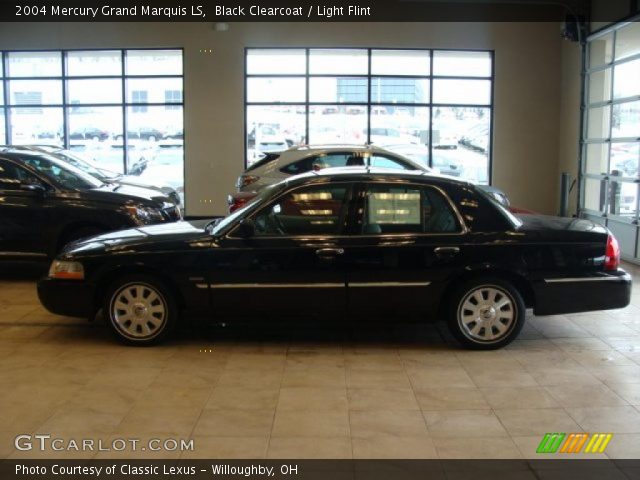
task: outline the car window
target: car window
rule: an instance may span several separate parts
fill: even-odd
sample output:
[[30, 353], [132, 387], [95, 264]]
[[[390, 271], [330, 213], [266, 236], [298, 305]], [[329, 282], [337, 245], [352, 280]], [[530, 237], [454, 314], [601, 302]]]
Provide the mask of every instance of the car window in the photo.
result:
[[20, 189], [21, 182], [21, 178], [19, 174], [18, 169], [13, 165], [9, 163], [4, 161], [0, 161], [0, 189], [7, 190], [16, 190]]
[[58, 158], [90, 175], [102, 180], [106, 177], [104, 174], [90, 163], [87, 161], [69, 152], [62, 151], [52, 152], [51, 155], [58, 157]]
[[7, 190], [19, 190], [22, 184], [30, 184], [37, 185], [42, 183], [37, 178], [28, 172], [8, 162], [0, 160], [0, 189]]
[[434, 188], [423, 186], [370, 185], [366, 187], [364, 198], [364, 214], [361, 234], [410, 233], [454, 233], [460, 231], [460, 226], [452, 209], [445, 197]]
[[53, 157], [44, 154], [38, 156], [26, 155], [21, 157], [22, 161], [36, 170], [45, 176], [53, 180], [64, 187], [70, 189], [87, 189], [100, 187], [103, 183], [96, 178], [84, 172]]
[[279, 236], [336, 234], [340, 232], [345, 212], [345, 206], [348, 189], [347, 185], [322, 185], [302, 188], [286, 194], [275, 202], [260, 210], [254, 218], [256, 236]]
[[282, 173], [295, 174], [305, 173], [311, 171], [318, 171], [327, 168], [332, 168], [350, 166], [365, 166], [366, 162], [365, 157], [361, 152], [354, 152], [330, 153], [312, 157], [306, 158], [286, 166], [281, 169]]
[[412, 168], [407, 164], [398, 160], [394, 159], [384, 156], [375, 154], [371, 156], [369, 161], [371, 167], [385, 168], [400, 169], [411, 170]]

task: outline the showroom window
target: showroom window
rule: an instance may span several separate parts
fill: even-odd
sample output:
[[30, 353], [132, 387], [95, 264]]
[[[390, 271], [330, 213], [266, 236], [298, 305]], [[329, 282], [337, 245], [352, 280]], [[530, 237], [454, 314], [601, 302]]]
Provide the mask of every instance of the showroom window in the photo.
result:
[[472, 51], [351, 48], [248, 48], [246, 52], [246, 158], [248, 166], [267, 153], [281, 151], [296, 145], [343, 144], [375, 144], [437, 169], [442, 173], [484, 184], [490, 183], [493, 88], [493, 53], [489, 51]]
[[179, 49], [144, 49], [134, 50], [0, 51], [0, 143], [19, 145], [56, 145], [72, 150], [100, 168], [118, 173], [138, 176], [144, 183], [172, 186], [183, 198], [184, 186], [183, 112], [183, 52]]
[[595, 34], [588, 38], [587, 62], [585, 66], [584, 111], [582, 146], [580, 205], [580, 214], [607, 226], [614, 233], [620, 242], [623, 256], [628, 259], [640, 259], [638, 248], [639, 227], [640, 153], [640, 45], [640, 22], [620, 24]]

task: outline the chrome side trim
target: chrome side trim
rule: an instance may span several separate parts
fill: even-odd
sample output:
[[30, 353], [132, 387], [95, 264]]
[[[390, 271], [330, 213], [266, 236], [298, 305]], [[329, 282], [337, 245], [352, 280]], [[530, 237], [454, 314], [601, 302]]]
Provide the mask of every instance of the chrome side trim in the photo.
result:
[[201, 289], [206, 289], [210, 286], [208, 284], [204, 283], [199, 283], [195, 284], [196, 288]]
[[223, 289], [229, 289], [266, 288], [344, 288], [346, 284], [342, 283], [282, 283], [284, 284], [276, 283], [239, 283], [235, 284], [210, 284], [210, 288]]
[[573, 277], [569, 278], [544, 279], [544, 283], [563, 283], [584, 282], [591, 282], [614, 281], [618, 281], [621, 279], [618, 277]]
[[432, 282], [349, 282], [347, 286], [354, 287], [412, 287], [429, 286]]

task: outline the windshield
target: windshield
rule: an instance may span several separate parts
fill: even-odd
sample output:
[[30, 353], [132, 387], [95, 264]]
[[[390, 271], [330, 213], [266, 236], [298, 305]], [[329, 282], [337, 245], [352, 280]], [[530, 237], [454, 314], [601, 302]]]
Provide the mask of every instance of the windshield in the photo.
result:
[[45, 154], [39, 154], [37, 155], [22, 155], [20, 158], [24, 163], [61, 186], [68, 189], [78, 190], [98, 188], [104, 184], [97, 178], [88, 174], [81, 170], [51, 155]]
[[226, 228], [234, 224], [237, 219], [243, 217], [245, 213], [254, 209], [264, 199], [270, 196], [275, 191], [281, 188], [278, 183], [265, 188], [246, 204], [226, 217], [217, 219], [209, 223], [206, 228], [209, 233], [214, 235], [222, 232], [226, 230]]
[[116, 174], [110, 175], [106, 175], [105, 172], [100, 170], [94, 166], [88, 161], [70, 152], [62, 150], [56, 151], [51, 153], [51, 154], [61, 159], [70, 165], [79, 169], [88, 174], [101, 180], [116, 176]]

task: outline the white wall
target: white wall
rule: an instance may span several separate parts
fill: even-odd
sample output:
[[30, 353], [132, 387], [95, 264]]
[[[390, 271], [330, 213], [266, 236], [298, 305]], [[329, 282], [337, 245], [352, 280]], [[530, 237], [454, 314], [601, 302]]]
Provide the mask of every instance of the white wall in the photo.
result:
[[[493, 183], [506, 191], [514, 204], [550, 214], [557, 210], [558, 189], [561, 88], [561, 43], [558, 23], [232, 23], [228, 32], [216, 32], [211, 23], [72, 23], [0, 24], [0, 49], [17, 49], [160, 47], [183, 47], [185, 51], [185, 137], [187, 215], [225, 214], [225, 195], [233, 189], [236, 177], [243, 169], [244, 48], [259, 46], [336, 46], [494, 49], [496, 64], [494, 131]], [[212, 49], [213, 53], [198, 53], [202, 49]]]

